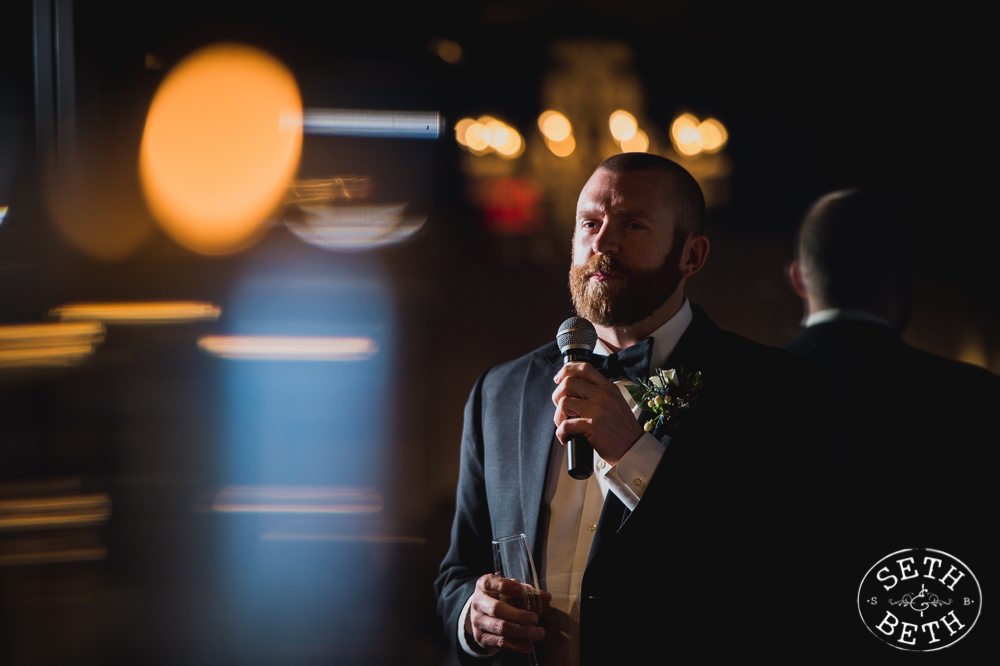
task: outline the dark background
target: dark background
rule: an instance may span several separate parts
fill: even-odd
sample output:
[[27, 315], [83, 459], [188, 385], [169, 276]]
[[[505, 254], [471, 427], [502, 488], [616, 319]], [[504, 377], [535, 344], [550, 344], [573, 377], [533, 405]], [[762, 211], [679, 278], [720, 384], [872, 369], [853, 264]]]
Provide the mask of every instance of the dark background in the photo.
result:
[[[86, 488], [111, 492], [115, 513], [102, 533], [109, 550], [106, 561], [0, 567], [0, 662], [9, 663], [440, 663], [448, 658], [434, 614], [432, 580], [447, 543], [457, 472], [462, 406], [476, 378], [483, 370], [548, 342], [571, 311], [566, 285], [570, 226], [552, 218], [540, 233], [551, 251], [539, 254], [532, 238], [491, 233], [467, 197], [462, 152], [449, 130], [436, 142], [305, 137], [299, 177], [371, 173], [380, 201], [407, 201], [429, 221], [410, 242], [358, 254], [329, 252], [305, 245], [280, 226], [244, 253], [211, 259], [192, 254], [157, 230], [131, 255], [115, 262], [96, 262], [65, 241], [51, 222], [34, 144], [31, 3], [18, 0], [0, 8], [0, 204], [12, 207], [0, 230], [0, 323], [44, 321], [50, 308], [75, 300], [210, 300], [224, 310], [219, 322], [178, 328], [110, 329], [106, 341], [86, 365], [66, 371], [0, 375], [0, 484], [78, 476]], [[722, 327], [779, 347], [794, 335], [803, 311], [783, 278], [797, 221], [813, 199], [833, 189], [858, 186], [898, 197], [910, 212], [918, 269], [916, 306], [906, 340], [930, 351], [1000, 369], [997, 228], [992, 199], [993, 130], [985, 98], [993, 80], [986, 15], [970, 4], [914, 6], [847, 2], [808, 4], [621, 1], [613, 2], [364, 3], [78, 2], [75, 7], [77, 114], [84, 158], [114, 166], [101, 176], [138, 201], [138, 179], [130, 171], [151, 97], [169, 68], [198, 47], [223, 40], [251, 43], [276, 55], [296, 74], [306, 107], [438, 110], [450, 121], [493, 112], [527, 133], [543, 109], [540, 97], [553, 43], [568, 40], [624, 42], [632, 48], [646, 98], [645, 116], [664, 133], [678, 112], [690, 109], [726, 122], [733, 170], [729, 203], [710, 212], [711, 257], [689, 292]], [[248, 620], [233, 609], [240, 603], [225, 582], [229, 565], [224, 518], [197, 508], [227, 481], [219, 413], [226, 396], [221, 364], [196, 350], [195, 339], [225, 329], [235, 286], [277, 264], [380, 273], [391, 288], [394, 349], [386, 390], [371, 399], [373, 414], [390, 422], [377, 480], [395, 533], [427, 541], [333, 546], [319, 555], [352, 563], [379, 585], [336, 602], [364, 616], [370, 605], [384, 610], [344, 630], [337, 613], [303, 618], [294, 593]], [[438, 37], [458, 41], [465, 55], [458, 65], [445, 63], [427, 45]], [[147, 54], [154, 54], [164, 67], [147, 69]]]

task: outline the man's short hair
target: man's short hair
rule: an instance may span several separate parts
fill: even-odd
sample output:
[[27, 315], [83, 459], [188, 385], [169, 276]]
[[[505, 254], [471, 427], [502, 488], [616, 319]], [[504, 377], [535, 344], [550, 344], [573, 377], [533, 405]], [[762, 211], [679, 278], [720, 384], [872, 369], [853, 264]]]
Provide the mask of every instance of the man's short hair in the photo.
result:
[[911, 281], [912, 263], [910, 239], [901, 209], [889, 198], [857, 189], [847, 189], [833, 192], [822, 197], [811, 206], [800, 225], [796, 246], [796, 255], [807, 278], [808, 286], [831, 307], [864, 309], [880, 306], [892, 299], [904, 300]]
[[646, 171], [657, 171], [668, 176], [671, 186], [671, 200], [675, 203], [677, 214], [677, 231], [683, 232], [684, 237], [703, 234], [706, 216], [704, 195], [698, 183], [685, 168], [669, 159], [649, 153], [633, 152], [614, 155], [603, 162], [599, 168], [615, 173]]

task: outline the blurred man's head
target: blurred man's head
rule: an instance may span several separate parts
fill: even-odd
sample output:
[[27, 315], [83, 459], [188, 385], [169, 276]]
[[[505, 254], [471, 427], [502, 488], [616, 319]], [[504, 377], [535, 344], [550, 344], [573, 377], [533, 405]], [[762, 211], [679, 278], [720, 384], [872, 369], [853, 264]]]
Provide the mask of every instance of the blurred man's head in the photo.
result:
[[886, 318], [900, 329], [908, 317], [913, 270], [909, 237], [900, 208], [887, 198], [856, 189], [833, 192], [821, 198], [810, 209], [801, 223], [796, 246], [796, 260], [791, 266], [790, 277], [797, 293], [808, 301], [810, 314], [829, 308], [860, 310]]
[[570, 272], [570, 286], [577, 313], [597, 325], [611, 328], [630, 326], [650, 317], [669, 301], [683, 303], [683, 282], [700, 269], [709, 250], [704, 234], [705, 205], [700, 186], [683, 167], [665, 158], [645, 153], [624, 153], [609, 158], [591, 176], [579, 197], [573, 243], [573, 260]]

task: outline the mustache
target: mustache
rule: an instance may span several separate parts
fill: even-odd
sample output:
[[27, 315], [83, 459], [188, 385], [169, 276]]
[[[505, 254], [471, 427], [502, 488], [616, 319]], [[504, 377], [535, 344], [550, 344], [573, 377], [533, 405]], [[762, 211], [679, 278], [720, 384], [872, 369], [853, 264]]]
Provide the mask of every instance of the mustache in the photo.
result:
[[630, 276], [632, 272], [620, 261], [615, 258], [614, 255], [593, 255], [584, 266], [584, 275], [588, 278], [595, 273], [600, 273], [611, 276]]

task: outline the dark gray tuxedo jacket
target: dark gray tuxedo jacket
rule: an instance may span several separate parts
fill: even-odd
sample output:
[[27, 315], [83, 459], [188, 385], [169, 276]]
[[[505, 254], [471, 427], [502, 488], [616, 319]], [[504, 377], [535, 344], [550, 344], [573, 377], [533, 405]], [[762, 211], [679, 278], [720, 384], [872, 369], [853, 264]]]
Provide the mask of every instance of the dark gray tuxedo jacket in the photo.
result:
[[[645, 659], [796, 652], [803, 616], [800, 595], [816, 593], [800, 572], [823, 560], [815, 550], [823, 535], [826, 474], [838, 456], [824, 436], [819, 375], [808, 364], [789, 354], [721, 330], [695, 305], [694, 319], [665, 366], [703, 371], [704, 384], [699, 410], [673, 430], [653, 432], [667, 445], [662, 461], [635, 511], [630, 514], [612, 492], [607, 497], [583, 580], [581, 608], [581, 652], [583, 664], [618, 663], [624, 656], [639, 664]], [[451, 544], [436, 581], [439, 614], [449, 637], [455, 642], [459, 615], [479, 576], [492, 572], [491, 538], [525, 532], [538, 558], [547, 461], [554, 439], [553, 379], [562, 362], [554, 342], [516, 360], [488, 370], [477, 382], [466, 405], [456, 510]], [[502, 663], [524, 663], [522, 655], [501, 653]], [[477, 662], [457, 648], [463, 664]]]

